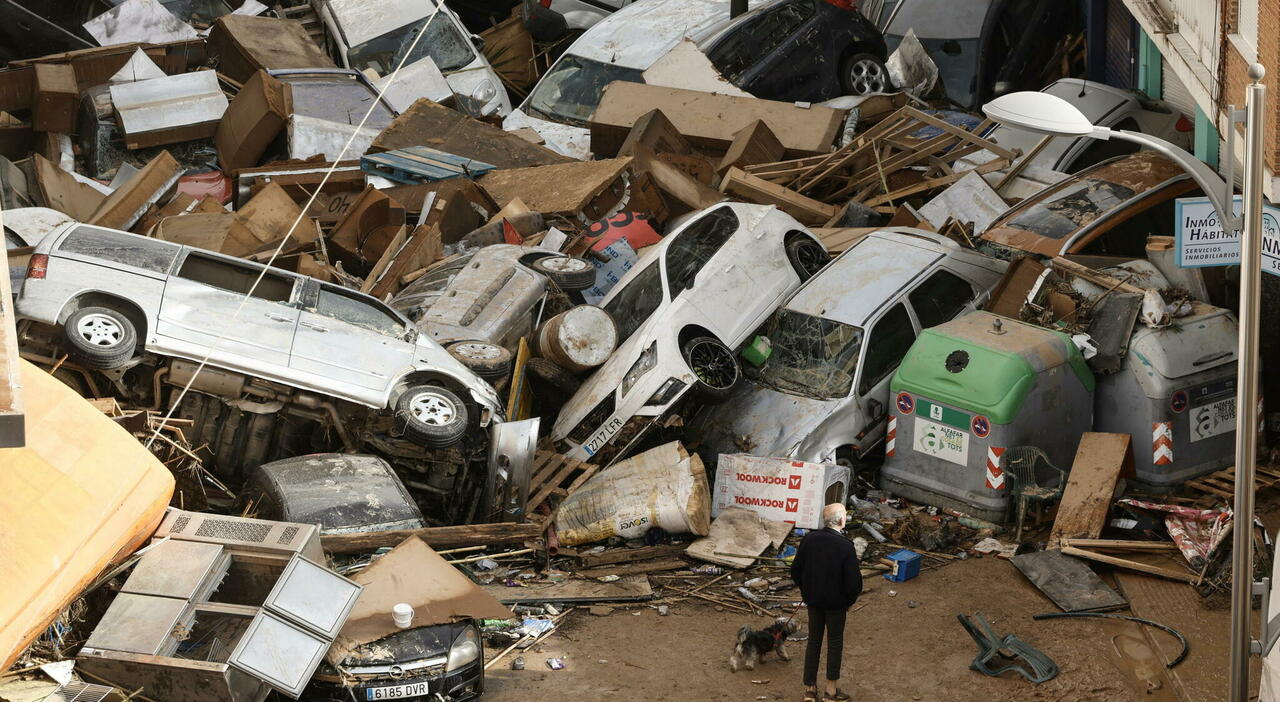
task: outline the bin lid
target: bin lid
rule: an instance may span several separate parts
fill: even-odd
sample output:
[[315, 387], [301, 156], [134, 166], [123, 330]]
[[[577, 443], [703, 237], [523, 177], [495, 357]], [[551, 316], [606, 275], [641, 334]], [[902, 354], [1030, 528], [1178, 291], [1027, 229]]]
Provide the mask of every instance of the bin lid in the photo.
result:
[[1191, 316], [1174, 319], [1175, 325], [1161, 329], [1152, 329], [1139, 325], [1132, 338], [1129, 351], [1133, 361], [1148, 366], [1165, 378], [1174, 379], [1185, 377], [1236, 361], [1238, 327], [1235, 317], [1229, 310], [1197, 302]]
[[[934, 328], [924, 330], [909, 350], [891, 382], [891, 392], [908, 392], [983, 414], [996, 424], [1010, 424], [1035, 384], [1036, 375], [1066, 363], [1090, 393], [1094, 388], [1094, 378], [1074, 343], [1064, 334], [979, 310]], [[994, 329], [999, 320], [1000, 330]]]

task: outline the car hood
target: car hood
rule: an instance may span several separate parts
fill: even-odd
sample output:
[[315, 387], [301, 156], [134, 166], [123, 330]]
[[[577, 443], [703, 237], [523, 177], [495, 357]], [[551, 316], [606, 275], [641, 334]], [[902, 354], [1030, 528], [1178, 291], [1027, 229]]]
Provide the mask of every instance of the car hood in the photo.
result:
[[464, 629], [464, 624], [450, 623], [402, 630], [383, 638], [357, 647], [345, 656], [340, 665], [344, 667], [355, 667], [411, 663], [420, 660], [447, 656], [451, 642]]
[[532, 129], [540, 135], [545, 142], [546, 147], [558, 153], [575, 159], [586, 160], [591, 158], [589, 129], [550, 121], [531, 116], [519, 108], [511, 111], [503, 121], [503, 130], [514, 131], [527, 127]]
[[845, 399], [827, 400], [804, 397], [786, 393], [748, 381], [741, 384], [726, 402], [716, 407], [706, 420], [704, 438], [710, 447], [720, 454], [745, 453], [759, 456], [812, 459], [820, 457], [796, 455], [801, 443], [817, 430], [833, 411]]

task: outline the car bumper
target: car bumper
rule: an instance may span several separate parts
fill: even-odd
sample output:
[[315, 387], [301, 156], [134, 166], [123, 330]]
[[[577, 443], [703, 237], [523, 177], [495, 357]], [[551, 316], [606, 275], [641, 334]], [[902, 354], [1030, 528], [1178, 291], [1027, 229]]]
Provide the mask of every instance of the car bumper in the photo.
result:
[[[453, 673], [400, 678], [362, 679], [347, 685], [335, 682], [317, 681], [311, 685], [307, 699], [327, 700], [331, 702], [367, 702], [373, 700], [405, 700], [427, 702], [466, 702], [479, 698], [484, 690], [483, 662], [479, 660]], [[386, 697], [391, 689], [406, 687], [413, 691], [408, 696]], [[423, 686], [423, 691], [412, 690], [416, 686]]]

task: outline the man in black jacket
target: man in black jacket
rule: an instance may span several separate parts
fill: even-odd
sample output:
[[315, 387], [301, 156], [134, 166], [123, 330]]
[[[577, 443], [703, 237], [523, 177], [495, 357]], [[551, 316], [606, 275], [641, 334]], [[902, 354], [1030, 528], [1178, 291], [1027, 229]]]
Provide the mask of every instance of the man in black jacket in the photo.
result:
[[843, 643], [843, 634], [848, 608], [854, 604], [863, 587], [858, 557], [853, 543], [842, 534], [846, 520], [846, 510], [842, 504], [829, 504], [822, 509], [824, 528], [812, 531], [803, 538], [791, 566], [791, 576], [800, 590], [808, 610], [809, 634], [806, 650], [803, 681], [806, 688], [805, 702], [817, 700], [816, 680], [824, 631], [828, 641], [826, 673], [827, 682], [823, 697], [824, 702], [849, 700], [850, 696], [838, 689]]

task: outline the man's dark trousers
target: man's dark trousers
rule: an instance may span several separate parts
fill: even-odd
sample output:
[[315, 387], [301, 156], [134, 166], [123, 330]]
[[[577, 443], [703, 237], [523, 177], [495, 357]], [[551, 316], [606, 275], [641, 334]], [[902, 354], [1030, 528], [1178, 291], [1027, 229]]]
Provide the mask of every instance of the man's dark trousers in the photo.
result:
[[862, 589], [860, 566], [853, 544], [840, 532], [830, 527], [812, 531], [803, 538], [791, 567], [791, 576], [799, 588], [808, 610], [810, 632], [806, 650], [803, 683], [808, 686], [815, 686], [822, 641], [825, 633], [828, 642], [827, 677], [829, 681], [838, 680], [843, 646], [843, 632], [848, 608], [855, 602]]

